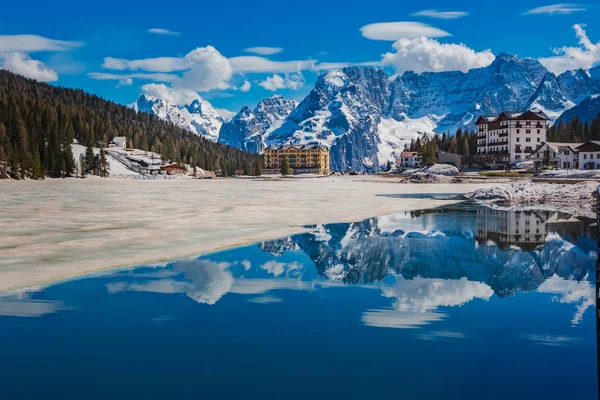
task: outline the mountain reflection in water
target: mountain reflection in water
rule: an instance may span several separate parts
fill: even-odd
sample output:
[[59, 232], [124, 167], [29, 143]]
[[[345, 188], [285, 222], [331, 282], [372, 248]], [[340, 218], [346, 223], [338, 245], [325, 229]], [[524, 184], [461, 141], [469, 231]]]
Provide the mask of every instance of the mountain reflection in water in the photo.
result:
[[[261, 398], [365, 398], [377, 395], [411, 399], [434, 398], [467, 399], [493, 398], [530, 399], [596, 398], [596, 380], [594, 298], [598, 246], [594, 221], [555, 212], [528, 210], [496, 210], [466, 203], [419, 212], [399, 213], [356, 222], [310, 226], [306, 233], [175, 262], [116, 271], [17, 294], [0, 295], [0, 375], [5, 377], [3, 388], [7, 398], [18, 398], [26, 387], [27, 398], [59, 394], [64, 398], [81, 398], [76, 385], [96, 388], [91, 398], [111, 398], [110, 388], [136, 386], [130, 397]], [[54, 390], [60, 376], [75, 376], [73, 390]], [[576, 374], [578, 384], [567, 384], [564, 377]], [[149, 376], [162, 376], [162, 380], [148, 380]], [[45, 366], [53, 359], [52, 372]], [[384, 380], [398, 385], [380, 385]], [[27, 385], [33, 378], [39, 385]]]

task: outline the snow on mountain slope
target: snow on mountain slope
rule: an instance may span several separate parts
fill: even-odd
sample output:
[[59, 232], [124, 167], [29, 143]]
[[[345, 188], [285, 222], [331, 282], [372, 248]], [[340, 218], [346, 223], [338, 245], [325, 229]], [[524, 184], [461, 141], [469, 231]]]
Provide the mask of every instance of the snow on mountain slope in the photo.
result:
[[258, 103], [254, 111], [247, 107], [243, 107], [242, 110], [229, 121], [223, 124], [219, 133], [219, 142], [225, 144], [253, 152], [258, 153], [265, 147], [264, 140], [264, 136], [274, 128], [280, 126], [285, 119], [298, 104], [295, 100], [289, 100], [280, 95], [274, 95]]
[[576, 105], [566, 97], [561, 90], [557, 78], [552, 72], [548, 72], [542, 80], [536, 91], [525, 107], [525, 109], [544, 112], [550, 119], [555, 120], [566, 110]]
[[164, 120], [174, 123], [174, 124], [213, 141], [217, 141], [221, 127], [224, 121], [211, 104], [203, 100], [194, 100], [190, 105], [181, 106], [153, 96], [142, 94], [136, 102], [131, 105], [134, 110], [153, 114]]
[[404, 148], [404, 144], [410, 144], [411, 140], [415, 139], [423, 134], [429, 134], [433, 135], [437, 124], [429, 117], [424, 117], [413, 119], [406, 117], [401, 121], [390, 118], [382, 118], [378, 126], [378, 133], [380, 141], [378, 148], [378, 157], [380, 164], [386, 163], [388, 161], [394, 161], [395, 157], [400, 155]]

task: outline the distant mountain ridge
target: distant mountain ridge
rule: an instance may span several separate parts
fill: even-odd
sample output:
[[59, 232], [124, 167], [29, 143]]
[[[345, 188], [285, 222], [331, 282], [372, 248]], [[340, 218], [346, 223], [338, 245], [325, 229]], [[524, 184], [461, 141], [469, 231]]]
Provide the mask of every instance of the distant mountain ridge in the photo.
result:
[[186, 107], [171, 107], [158, 102], [145, 109], [175, 123], [191, 126], [195, 132], [225, 144], [258, 153], [269, 144], [296, 143], [300, 144], [319, 143], [329, 146], [331, 150], [331, 169], [335, 171], [349, 170], [373, 172], [400, 153], [409, 141], [421, 135], [446, 132], [453, 135], [457, 129], [473, 130], [477, 115], [494, 115], [506, 110], [522, 111], [528, 109], [545, 112], [553, 121], [592, 95], [600, 94], [600, 68], [568, 71], [557, 76], [545, 68], [538, 60], [501, 53], [489, 66], [464, 72], [458, 71], [416, 73], [409, 71], [392, 79], [381, 69], [373, 67], [350, 67], [323, 72], [318, 78], [313, 89], [300, 103], [276, 95], [263, 100], [253, 111], [246, 106], [228, 122], [211, 117], [208, 111], [201, 114], [202, 122], [191, 120], [183, 110], [190, 110]]
[[208, 101], [195, 100], [188, 105], [180, 106], [160, 98], [143, 94], [130, 106], [137, 111], [153, 114], [180, 127], [188, 130], [215, 142], [218, 140], [220, 130], [224, 120]]

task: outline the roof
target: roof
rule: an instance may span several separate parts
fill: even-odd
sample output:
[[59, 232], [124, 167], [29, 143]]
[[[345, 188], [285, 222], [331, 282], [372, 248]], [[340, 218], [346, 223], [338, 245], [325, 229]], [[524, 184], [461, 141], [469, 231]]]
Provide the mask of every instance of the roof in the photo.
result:
[[548, 147], [552, 148], [555, 152], [559, 153], [568, 148], [575, 152], [579, 151], [576, 149], [582, 144], [580, 143], [558, 142], [542, 142], [536, 149], [533, 153], [537, 153], [544, 145], [548, 145]]
[[476, 125], [485, 124], [487, 123], [496, 121], [498, 118], [498, 116], [480, 116], [475, 123]]
[[418, 152], [401, 152], [401, 157], [413, 157], [414, 155], [418, 155]]
[[305, 149], [328, 149], [328, 147], [318, 143], [314, 144], [308, 144], [304, 145], [300, 144], [290, 144], [276, 146], [272, 145], [270, 145], [264, 149], [266, 150], [287, 150], [291, 148], [294, 148], [298, 150]]
[[115, 140], [126, 140], [126, 137], [124, 136], [117, 136], [113, 138], [113, 142]]
[[503, 111], [496, 116], [479, 116], [475, 123], [477, 125], [485, 124], [498, 121], [499, 120], [549, 120], [549, 118], [544, 112], [528, 110], [523, 112], [507, 111]]
[[587, 141], [581, 145], [576, 148], [577, 151], [582, 152], [596, 151], [600, 151], [600, 141]]

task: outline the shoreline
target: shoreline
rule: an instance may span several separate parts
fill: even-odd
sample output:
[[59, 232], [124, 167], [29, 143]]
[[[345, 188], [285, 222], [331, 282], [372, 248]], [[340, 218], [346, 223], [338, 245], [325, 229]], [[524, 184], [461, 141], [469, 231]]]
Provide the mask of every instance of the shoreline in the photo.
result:
[[380, 194], [413, 194], [466, 193], [489, 184], [400, 184], [389, 178], [357, 176], [310, 179], [252, 180], [248, 179], [139, 181], [89, 179], [73, 182], [69, 180], [23, 181], [4, 183], [0, 195], [0, 244], [0, 293], [47, 285], [104, 271], [191, 257], [287, 236], [306, 231], [305, 225], [358, 221], [366, 218], [451, 204], [460, 200], [438, 200], [418, 198], [389, 198]]

